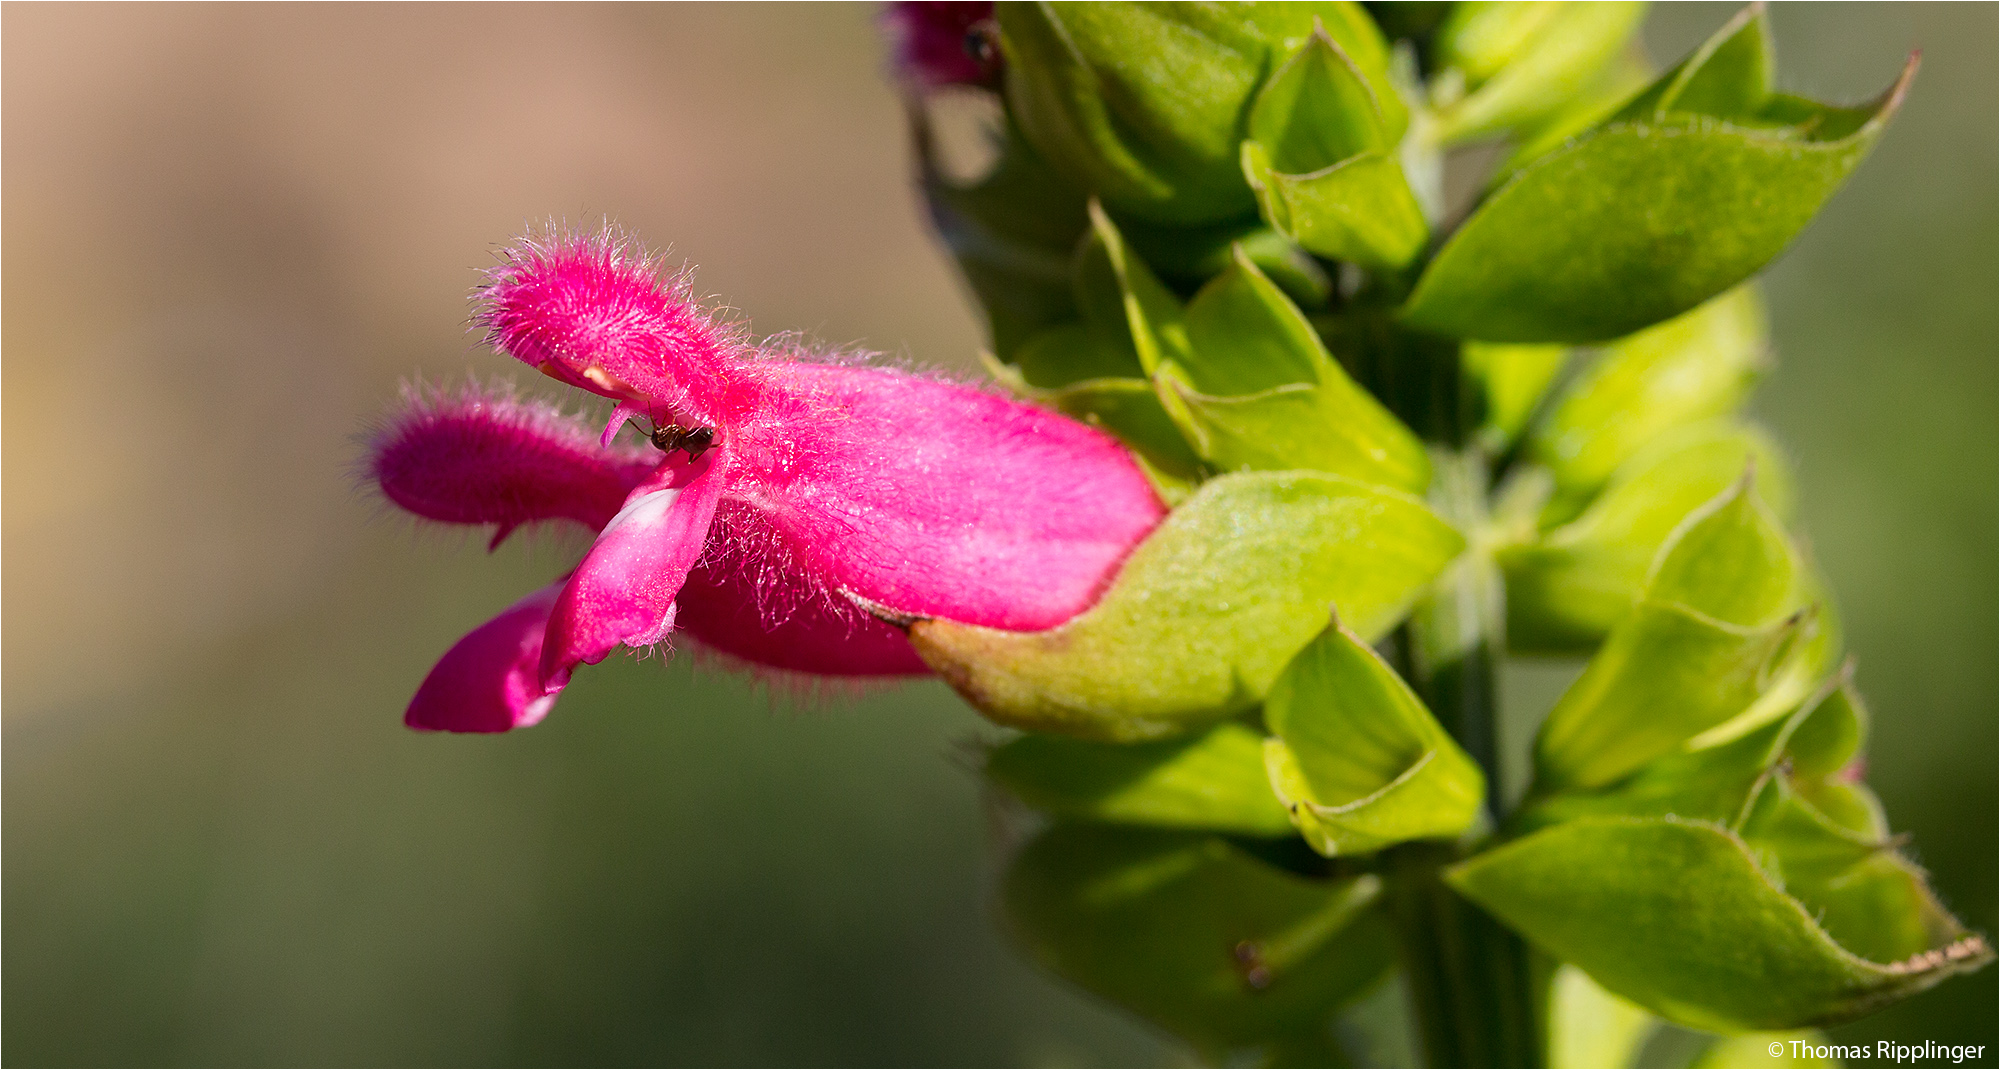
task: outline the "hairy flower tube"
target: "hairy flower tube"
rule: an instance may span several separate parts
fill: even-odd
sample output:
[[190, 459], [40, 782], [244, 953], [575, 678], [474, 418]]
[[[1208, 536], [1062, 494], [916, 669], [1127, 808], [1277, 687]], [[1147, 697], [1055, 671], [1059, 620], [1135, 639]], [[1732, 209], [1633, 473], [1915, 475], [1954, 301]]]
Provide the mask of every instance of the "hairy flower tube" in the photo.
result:
[[[680, 628], [707, 646], [746, 661], [787, 670], [845, 676], [917, 674], [927, 671], [901, 632], [857, 609], [854, 598], [911, 613], [1013, 630], [1049, 629], [1089, 607], [1127, 554], [1165, 513], [1145, 476], [1115, 439], [1064, 416], [976, 388], [908, 372], [825, 361], [789, 344], [752, 345], [740, 330], [717, 322], [690, 299], [686, 276], [667, 277], [614, 232], [525, 240], [506, 252], [484, 291], [482, 317], [493, 345], [559, 380], [616, 401], [609, 425], [595, 437], [580, 422], [502, 391], [414, 392], [374, 439], [368, 473], [391, 502], [427, 520], [496, 526], [495, 545], [520, 524], [569, 519], [598, 533], [574, 572], [510, 607], [451, 649], [419, 688], [405, 719], [413, 728], [498, 732], [539, 721], [578, 664], [595, 664], [617, 647], [648, 648]], [[645, 448], [613, 443], [618, 429], [637, 416], [666, 431]]]

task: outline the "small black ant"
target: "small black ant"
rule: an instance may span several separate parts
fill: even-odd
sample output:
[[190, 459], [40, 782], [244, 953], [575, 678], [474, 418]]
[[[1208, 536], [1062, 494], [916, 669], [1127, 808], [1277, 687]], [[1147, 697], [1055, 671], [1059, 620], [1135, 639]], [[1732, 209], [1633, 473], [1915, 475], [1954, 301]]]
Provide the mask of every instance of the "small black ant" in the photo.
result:
[[654, 446], [664, 452], [670, 453], [677, 449], [686, 452], [692, 461], [714, 445], [715, 429], [707, 426], [687, 428], [672, 423], [656, 426], [645, 433]]

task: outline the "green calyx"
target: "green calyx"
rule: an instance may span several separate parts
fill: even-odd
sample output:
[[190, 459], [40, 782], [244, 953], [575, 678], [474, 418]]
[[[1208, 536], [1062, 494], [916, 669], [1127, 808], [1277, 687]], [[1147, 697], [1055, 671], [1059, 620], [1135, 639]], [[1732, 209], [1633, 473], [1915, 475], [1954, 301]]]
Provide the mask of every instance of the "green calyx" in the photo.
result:
[[1388, 631], [1463, 545], [1463, 538], [1416, 498], [1331, 475], [1292, 471], [1225, 475], [1207, 481], [1135, 550], [1096, 606], [1063, 625], [1043, 632], [1011, 632], [943, 620], [920, 620], [908, 625], [912, 642], [925, 661], [989, 719], [1013, 727], [1115, 743], [1170, 738], [1256, 708], [1288, 661], [1323, 629], [1332, 606], [1357, 634], [1378, 637]]

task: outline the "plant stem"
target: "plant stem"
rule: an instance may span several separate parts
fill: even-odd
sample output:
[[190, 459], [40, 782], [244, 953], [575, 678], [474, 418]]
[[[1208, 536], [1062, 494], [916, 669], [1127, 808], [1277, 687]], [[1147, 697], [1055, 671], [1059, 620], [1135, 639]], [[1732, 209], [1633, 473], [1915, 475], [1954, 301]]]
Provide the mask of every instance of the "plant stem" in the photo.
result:
[[1434, 451], [1432, 503], [1442, 517], [1467, 534], [1469, 545], [1414, 611], [1407, 627], [1411, 681], [1444, 727], [1486, 773], [1488, 809], [1496, 821], [1503, 813], [1499, 779], [1497, 674], [1499, 659], [1504, 653], [1504, 584], [1490, 553], [1478, 535], [1487, 526], [1485, 460], [1476, 448]]
[[1402, 962], [1425, 1064], [1435, 1067], [1537, 1067], [1545, 1064], [1545, 1042], [1541, 1022], [1543, 1008], [1534, 961], [1517, 935], [1460, 897], [1441, 881], [1440, 871], [1460, 856], [1451, 844], [1421, 843], [1398, 847], [1391, 871], [1391, 912], [1397, 928]]
[[[1538, 1067], [1545, 1061], [1541, 987], [1532, 955], [1518, 935], [1457, 895], [1442, 879], [1440, 871], [1466, 854], [1464, 844], [1416, 843], [1398, 848], [1390, 865], [1391, 903], [1425, 1059], [1431, 1066]], [[1442, 515], [1472, 536], [1472, 544], [1416, 610], [1403, 632], [1411, 683], [1446, 728], [1486, 772], [1488, 808], [1493, 825], [1503, 817], [1499, 778], [1497, 669], [1504, 650], [1504, 588], [1495, 565], [1476, 535], [1485, 522], [1486, 459], [1475, 449], [1441, 449], [1435, 456], [1433, 503]]]

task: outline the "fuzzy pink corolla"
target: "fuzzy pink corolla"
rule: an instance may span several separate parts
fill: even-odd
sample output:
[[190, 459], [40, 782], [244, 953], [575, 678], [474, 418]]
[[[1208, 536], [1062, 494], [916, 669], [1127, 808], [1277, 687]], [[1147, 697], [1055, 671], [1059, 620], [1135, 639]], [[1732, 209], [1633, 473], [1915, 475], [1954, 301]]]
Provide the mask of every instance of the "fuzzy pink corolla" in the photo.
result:
[[[496, 542], [522, 523], [568, 518], [599, 532], [573, 573], [465, 637], [423, 683], [406, 719], [414, 727], [491, 732], [539, 720], [576, 665], [597, 662], [618, 646], [649, 647], [679, 628], [723, 653], [773, 667], [832, 675], [895, 675], [925, 671], [903, 634], [855, 608], [856, 598], [913, 614], [1016, 630], [1049, 629], [1089, 606], [1129, 551], [1165, 511], [1143, 475], [1116, 440], [1064, 416], [964, 385], [882, 368], [823, 363], [788, 347], [756, 347], [691, 302], [685, 278], [661, 280], [653, 264], [609, 232], [525, 242], [508, 252], [485, 289], [483, 317], [494, 345], [557, 379], [615, 400], [612, 420], [599, 437], [549, 410], [486, 391], [415, 395], [376, 438], [370, 473], [391, 501], [429, 519], [497, 525]], [[615, 445], [611, 436], [633, 414], [660, 424], [714, 428], [713, 446], [697, 455]]]

